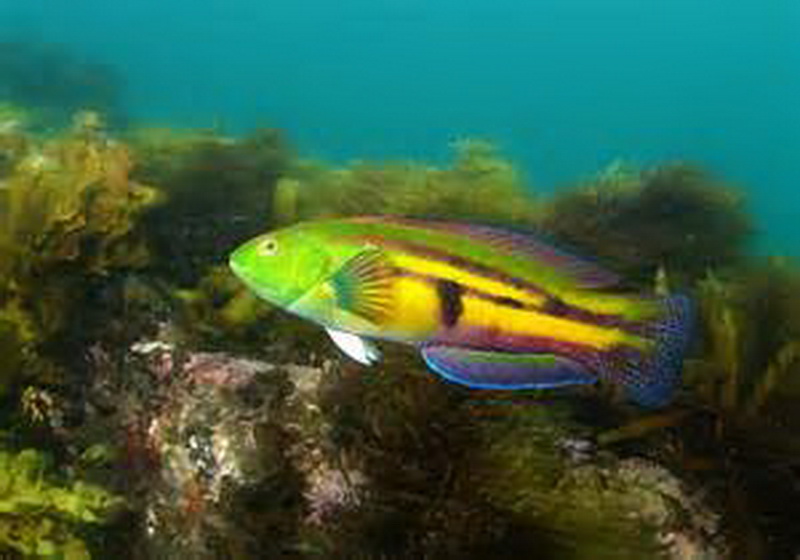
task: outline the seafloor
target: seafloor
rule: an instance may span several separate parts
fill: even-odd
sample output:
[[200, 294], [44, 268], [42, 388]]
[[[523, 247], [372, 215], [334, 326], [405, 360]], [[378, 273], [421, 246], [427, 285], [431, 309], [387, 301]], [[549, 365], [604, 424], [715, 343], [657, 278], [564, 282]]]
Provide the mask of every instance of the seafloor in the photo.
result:
[[[619, 161], [554, 196], [544, 196], [488, 142], [470, 139], [455, 143], [452, 163], [437, 168], [420, 162], [362, 162], [336, 167], [295, 154], [280, 130], [263, 129], [235, 139], [214, 130], [145, 129], [129, 123], [109, 125], [98, 111], [75, 111], [69, 124], [45, 128], [35, 110], [9, 103], [0, 105], [0, 417], [0, 554], [1, 558], [234, 559], [658, 559], [794, 559], [800, 550], [800, 271], [788, 260], [758, 256], [749, 249], [756, 229], [742, 194], [708, 171], [681, 161], [641, 169]], [[609, 387], [543, 392], [469, 391], [429, 374], [411, 350], [386, 344], [386, 362], [368, 369], [344, 360], [318, 329], [256, 299], [225, 268], [228, 253], [240, 242], [273, 227], [311, 218], [366, 213], [453, 218], [541, 230], [625, 275], [632, 288], [691, 294], [699, 314], [680, 394], [670, 408], [650, 412], [626, 403]]]

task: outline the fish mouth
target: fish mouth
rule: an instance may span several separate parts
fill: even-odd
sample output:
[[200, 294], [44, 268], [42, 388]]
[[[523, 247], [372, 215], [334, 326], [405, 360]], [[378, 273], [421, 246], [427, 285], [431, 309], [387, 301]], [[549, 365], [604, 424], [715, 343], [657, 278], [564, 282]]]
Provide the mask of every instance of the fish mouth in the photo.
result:
[[235, 259], [231, 258], [228, 263], [229, 267], [236, 277], [237, 277], [246, 283], [249, 284], [248, 276], [244, 267], [237, 263]]
[[229, 267], [235, 276], [251, 289], [257, 290], [258, 284], [248, 272], [247, 267], [243, 266], [233, 259], [229, 259]]
[[237, 263], [234, 259], [229, 259], [229, 267], [235, 276], [249, 288], [254, 293], [260, 298], [272, 303], [279, 301], [278, 294], [273, 290], [267, 289], [250, 274], [247, 267]]

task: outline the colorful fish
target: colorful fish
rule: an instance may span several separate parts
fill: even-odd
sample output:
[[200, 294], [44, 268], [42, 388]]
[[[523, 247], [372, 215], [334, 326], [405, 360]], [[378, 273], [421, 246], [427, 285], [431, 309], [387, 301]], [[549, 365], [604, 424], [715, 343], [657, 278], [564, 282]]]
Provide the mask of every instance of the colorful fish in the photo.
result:
[[667, 404], [678, 384], [691, 315], [689, 300], [682, 296], [661, 297], [620, 292], [620, 278], [592, 263], [575, 257], [538, 238], [491, 227], [382, 216], [306, 222], [257, 237], [237, 248], [229, 259], [231, 268], [257, 295], [293, 313], [324, 326], [335, 343], [349, 356], [367, 365], [376, 362], [381, 355], [369, 338], [387, 339], [417, 345], [428, 367], [448, 380], [474, 388], [503, 389], [545, 388], [595, 382], [601, 379], [622, 385], [631, 399], [647, 407]]

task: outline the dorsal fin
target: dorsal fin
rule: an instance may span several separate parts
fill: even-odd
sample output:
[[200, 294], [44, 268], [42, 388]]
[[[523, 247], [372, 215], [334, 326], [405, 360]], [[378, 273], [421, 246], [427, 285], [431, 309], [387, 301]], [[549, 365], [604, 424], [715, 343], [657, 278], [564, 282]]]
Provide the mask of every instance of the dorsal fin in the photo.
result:
[[390, 216], [361, 218], [370, 221], [379, 221], [408, 227], [442, 231], [472, 238], [488, 244], [504, 253], [524, 259], [531, 259], [552, 266], [571, 278], [583, 288], [606, 288], [618, 285], [622, 281], [618, 275], [587, 259], [582, 258], [562, 249], [539, 233], [522, 233], [491, 226]]

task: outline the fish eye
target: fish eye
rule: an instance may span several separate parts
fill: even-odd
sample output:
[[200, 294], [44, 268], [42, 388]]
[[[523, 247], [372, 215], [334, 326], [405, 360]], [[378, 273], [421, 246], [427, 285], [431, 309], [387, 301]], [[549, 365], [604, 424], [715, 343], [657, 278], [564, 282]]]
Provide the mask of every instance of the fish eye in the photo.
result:
[[267, 238], [261, 242], [258, 246], [257, 250], [259, 255], [264, 256], [274, 256], [276, 253], [277, 255], [278, 247], [277, 241], [273, 238]]

